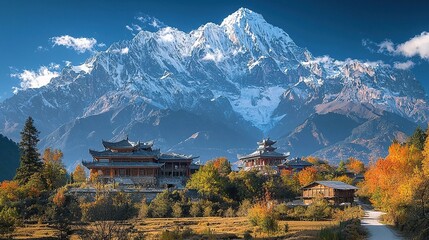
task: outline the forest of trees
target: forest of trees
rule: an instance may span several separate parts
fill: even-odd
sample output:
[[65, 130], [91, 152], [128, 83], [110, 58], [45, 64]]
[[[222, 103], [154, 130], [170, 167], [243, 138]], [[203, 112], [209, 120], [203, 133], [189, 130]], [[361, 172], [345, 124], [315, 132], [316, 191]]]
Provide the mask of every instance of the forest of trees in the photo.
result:
[[19, 165], [19, 157], [20, 159], [19, 149], [18, 145], [14, 142], [6, 137], [0, 134], [0, 150], [1, 148], [0, 155], [0, 181], [12, 179], [15, 175], [16, 170]]
[[386, 212], [385, 220], [394, 224], [400, 230], [412, 235], [416, 239], [427, 239], [429, 236], [429, 146], [428, 129], [425, 133], [421, 128], [417, 128], [412, 136], [404, 143], [394, 141], [389, 148], [388, 155], [371, 164], [365, 174], [365, 179], [358, 194], [362, 197], [367, 197], [374, 206]]

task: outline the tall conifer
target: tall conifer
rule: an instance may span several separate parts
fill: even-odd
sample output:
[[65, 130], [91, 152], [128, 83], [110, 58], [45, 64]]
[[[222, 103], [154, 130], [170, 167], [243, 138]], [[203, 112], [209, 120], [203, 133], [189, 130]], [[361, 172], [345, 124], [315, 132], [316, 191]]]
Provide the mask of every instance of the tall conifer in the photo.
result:
[[38, 150], [37, 145], [39, 141], [38, 136], [39, 132], [34, 125], [34, 121], [30, 116], [26, 121], [23, 129], [21, 133], [21, 141], [19, 145], [21, 153], [20, 161], [20, 165], [17, 170], [15, 180], [18, 180], [20, 184], [25, 184], [35, 172], [40, 172], [42, 168], [42, 164]]

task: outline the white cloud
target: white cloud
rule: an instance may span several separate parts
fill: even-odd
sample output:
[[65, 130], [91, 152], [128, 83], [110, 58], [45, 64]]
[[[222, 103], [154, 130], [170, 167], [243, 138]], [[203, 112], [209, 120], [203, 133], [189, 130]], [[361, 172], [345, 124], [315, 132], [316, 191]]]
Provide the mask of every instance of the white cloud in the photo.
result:
[[46, 85], [50, 83], [51, 79], [59, 76], [59, 72], [56, 70], [59, 70], [60, 66], [61, 65], [52, 63], [48, 66], [42, 66], [37, 70], [36, 71], [30, 70], [24, 70], [20, 73], [11, 74], [11, 78], [12, 77], [18, 78], [21, 82], [20, 83], [20, 87], [15, 87], [14, 86], [13, 91], [16, 95], [17, 92], [21, 90], [25, 90], [29, 88], [39, 88]]
[[[405, 42], [400, 44], [395, 44], [390, 40], [386, 40], [378, 44], [374, 44], [378, 47], [378, 52], [382, 53], [386, 53], [394, 55], [401, 55], [407, 57], [412, 57], [417, 56], [422, 59], [429, 60], [429, 32], [423, 32], [419, 35], [417, 35]], [[374, 43], [366, 40], [362, 42], [364, 46], [368, 46]]]
[[54, 44], [54, 46], [58, 45], [59, 46], [64, 46], [68, 48], [71, 48], [75, 50], [80, 53], [83, 53], [87, 51], [93, 51], [94, 46], [96, 46], [97, 40], [93, 38], [85, 38], [83, 37], [79, 38], [75, 38], [71, 36], [67, 35], [63, 35], [65, 36], [54, 37], [51, 39]]
[[409, 60], [405, 62], [395, 62], [394, 64], [394, 68], [404, 70], [410, 69], [410, 68], [414, 67], [415, 63]]
[[408, 57], [412, 57], [418, 55], [420, 58], [424, 59], [429, 60], [429, 32], [423, 32], [419, 35], [418, 35], [403, 43], [398, 45], [396, 51], [401, 53], [403, 55]]
[[378, 43], [379, 50], [377, 51], [382, 52], [386, 51], [390, 53], [394, 53], [395, 51], [394, 43], [390, 40], [386, 40], [384, 41], [379, 44]]

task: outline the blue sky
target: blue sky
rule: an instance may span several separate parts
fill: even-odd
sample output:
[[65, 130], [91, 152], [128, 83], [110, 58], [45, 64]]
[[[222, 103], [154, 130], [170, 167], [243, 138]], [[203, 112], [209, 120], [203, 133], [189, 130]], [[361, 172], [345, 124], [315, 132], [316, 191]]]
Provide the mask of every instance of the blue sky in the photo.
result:
[[0, 101], [11, 96], [16, 88], [36, 87], [45, 84], [67, 64], [79, 65], [95, 52], [104, 50], [111, 44], [117, 41], [132, 39], [134, 33], [128, 29], [148, 26], [137, 18], [143, 16], [153, 16], [167, 25], [188, 32], [208, 22], [220, 23], [224, 18], [241, 7], [246, 7], [263, 15], [268, 22], [285, 30], [298, 45], [306, 48], [315, 56], [327, 55], [339, 60], [350, 58], [374, 61], [380, 60], [399, 68], [410, 68], [429, 93], [429, 1], [423, 1], [341, 1], [325, 0], [277, 1], [233, 0], [165, 1], [161, 0], [153, 1], [73, 1], [43, 0], [34, 1], [12, 0], [1, 0], [0, 7]]

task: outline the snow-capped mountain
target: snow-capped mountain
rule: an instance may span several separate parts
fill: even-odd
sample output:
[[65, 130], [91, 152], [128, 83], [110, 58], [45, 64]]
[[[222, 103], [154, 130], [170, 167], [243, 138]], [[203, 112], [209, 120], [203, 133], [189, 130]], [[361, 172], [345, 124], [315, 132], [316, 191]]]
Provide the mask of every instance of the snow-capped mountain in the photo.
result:
[[[410, 126], [428, 121], [429, 111], [424, 90], [410, 72], [396, 69], [381, 62], [367, 62], [356, 60], [339, 61], [328, 57], [313, 57], [309, 51], [296, 45], [289, 35], [283, 30], [267, 23], [261, 15], [243, 7], [223, 20], [221, 24], [208, 23], [188, 33], [167, 26], [155, 32], [142, 31], [130, 40], [117, 42], [104, 51], [97, 53], [80, 66], [66, 66], [60, 75], [43, 88], [23, 90], [0, 104], [0, 132], [17, 140], [25, 118], [30, 115], [34, 118], [42, 138], [41, 147], [49, 146], [63, 149], [68, 165], [87, 157], [88, 148], [100, 148], [101, 139], [110, 140], [120, 139], [127, 135], [136, 139], [146, 140], [153, 139], [158, 147], [186, 153], [199, 154], [203, 160], [217, 156], [229, 156], [233, 162], [237, 153], [242, 154], [252, 150], [255, 141], [265, 135], [280, 139], [279, 146], [284, 151], [292, 150], [292, 155], [311, 154], [315, 152], [332, 160], [348, 157], [346, 153], [339, 156], [330, 147], [340, 149], [347, 144], [355, 146], [353, 154], [359, 149], [366, 149], [360, 158], [367, 160], [375, 154], [384, 154], [387, 143], [395, 137], [411, 133]], [[367, 122], [389, 125], [389, 116], [398, 120], [402, 125], [385, 127], [386, 132], [373, 132], [366, 136], [362, 136], [353, 131], [358, 128], [365, 128]], [[340, 125], [346, 124], [342, 134], [326, 133], [330, 122]], [[376, 135], [383, 134], [383, 141], [374, 141]], [[320, 126], [319, 121], [328, 121]], [[336, 131], [335, 126], [328, 131]]]

